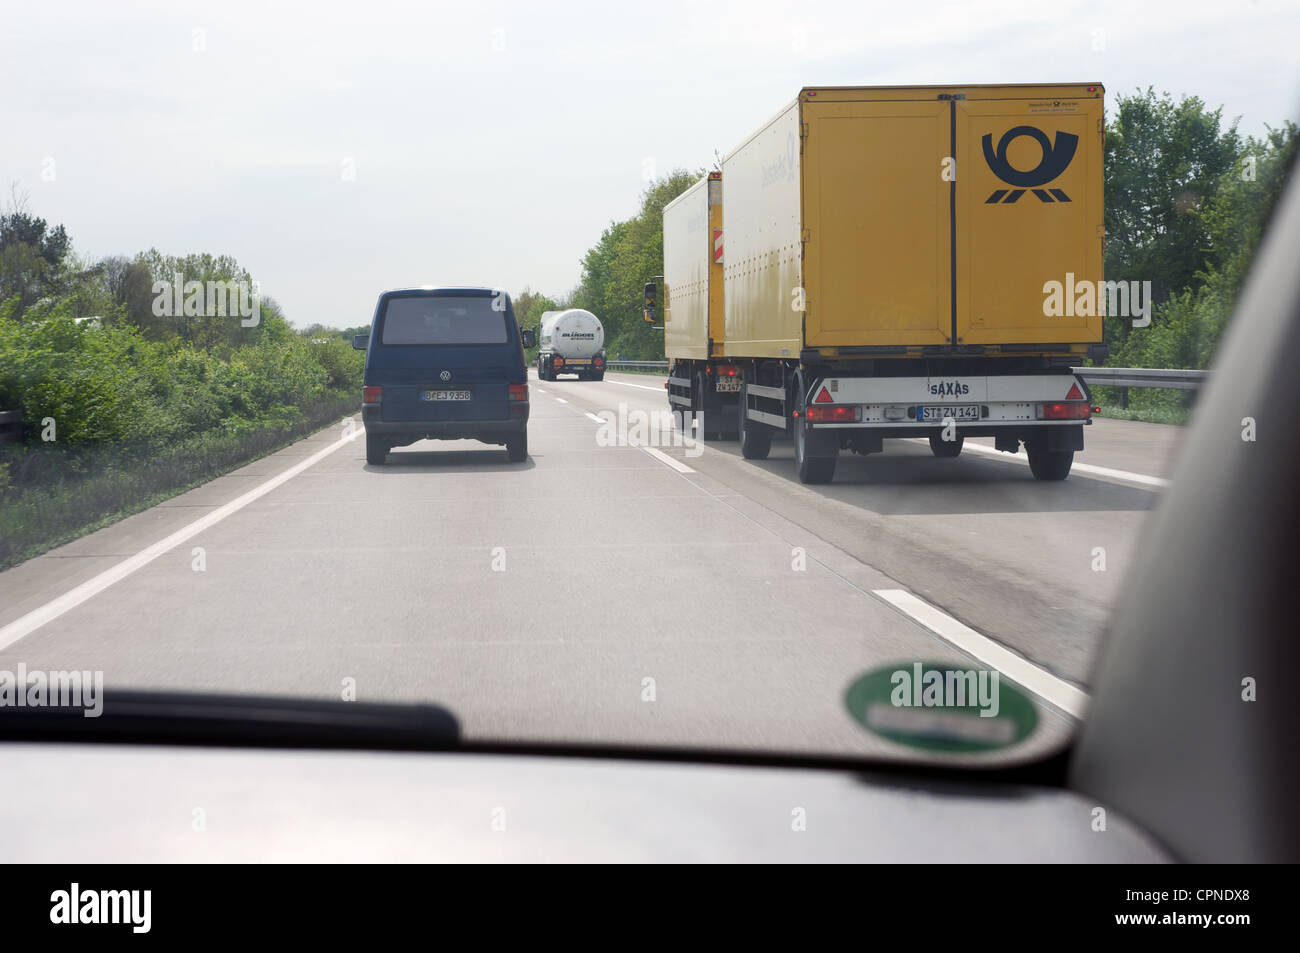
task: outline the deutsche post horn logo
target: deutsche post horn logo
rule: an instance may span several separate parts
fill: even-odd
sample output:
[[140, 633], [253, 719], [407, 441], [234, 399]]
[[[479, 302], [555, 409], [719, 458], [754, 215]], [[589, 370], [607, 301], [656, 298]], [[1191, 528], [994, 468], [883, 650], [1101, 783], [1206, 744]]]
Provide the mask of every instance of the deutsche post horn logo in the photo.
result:
[[[1018, 188], [995, 190], [984, 204], [1013, 204], [1030, 189], [1044, 203], [1072, 201], [1062, 190], [1038, 188], [1055, 179], [1068, 167], [1077, 149], [1078, 139], [1075, 135], [1058, 131], [1054, 143], [1050, 143], [1045, 133], [1038, 128], [1022, 125], [1008, 130], [1001, 138], [995, 152], [991, 134], [986, 134], [981, 138], [986, 163], [999, 179]], [[1034, 169], [1023, 171], [1015, 169], [1005, 158], [1010, 144], [1022, 136], [1028, 136], [1034, 139], [1042, 149], [1042, 159]]]

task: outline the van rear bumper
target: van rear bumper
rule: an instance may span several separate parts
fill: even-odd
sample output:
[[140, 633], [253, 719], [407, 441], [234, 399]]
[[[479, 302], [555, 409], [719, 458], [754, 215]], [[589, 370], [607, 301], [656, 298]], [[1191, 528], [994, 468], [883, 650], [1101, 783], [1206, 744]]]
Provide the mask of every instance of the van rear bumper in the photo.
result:
[[480, 420], [427, 421], [384, 421], [379, 419], [379, 407], [367, 407], [363, 409], [363, 421], [367, 434], [389, 438], [398, 443], [408, 443], [423, 439], [475, 439], [492, 443], [498, 437], [501, 443], [509, 436], [522, 432], [526, 429], [528, 418], [528, 409], [525, 404], [522, 411], [508, 419], [499, 418]]

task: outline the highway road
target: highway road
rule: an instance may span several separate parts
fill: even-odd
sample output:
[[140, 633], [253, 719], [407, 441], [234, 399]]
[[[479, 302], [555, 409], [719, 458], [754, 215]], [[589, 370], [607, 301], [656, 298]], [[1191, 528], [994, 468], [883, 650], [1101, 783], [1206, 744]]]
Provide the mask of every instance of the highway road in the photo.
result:
[[651, 450], [600, 444], [601, 416], [666, 411], [662, 377], [611, 373], [603, 382], [533, 382], [529, 461], [509, 465], [504, 450], [471, 442], [419, 444], [392, 452], [385, 467], [369, 467], [346, 421], [185, 494], [0, 574], [0, 670], [103, 670], [107, 689], [160, 688], [337, 697], [350, 689], [361, 700], [437, 701], [456, 713], [467, 737], [485, 740], [630, 743], [925, 758], [869, 733], [847, 715], [843, 694], [854, 677], [884, 665], [921, 659], [998, 668], [1042, 703], [1038, 733], [1011, 753], [1026, 756], [1057, 745], [1085, 709], [1089, 673], [1105, 621], [1178, 448], [1177, 427], [1097, 420], [1067, 482], [1033, 481], [1025, 461], [969, 439], [960, 459], [935, 459], [922, 441], [888, 442], [881, 456], [842, 456], [833, 485], [806, 488], [796, 481], [789, 441], [777, 441], [767, 462], [744, 461], [734, 442]]

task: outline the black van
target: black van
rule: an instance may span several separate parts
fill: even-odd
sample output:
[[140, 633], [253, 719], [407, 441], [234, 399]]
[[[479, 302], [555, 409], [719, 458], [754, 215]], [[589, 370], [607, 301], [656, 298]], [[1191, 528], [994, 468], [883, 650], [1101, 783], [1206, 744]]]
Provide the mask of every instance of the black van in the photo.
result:
[[506, 447], [510, 462], [526, 460], [529, 398], [523, 348], [535, 346], [533, 330], [519, 330], [510, 298], [504, 292], [483, 288], [414, 288], [384, 292], [379, 298], [369, 335], [356, 335], [352, 346], [367, 351], [363, 384], [363, 420], [366, 432], [367, 463], [381, 465], [390, 449], [424, 439], [473, 439]]

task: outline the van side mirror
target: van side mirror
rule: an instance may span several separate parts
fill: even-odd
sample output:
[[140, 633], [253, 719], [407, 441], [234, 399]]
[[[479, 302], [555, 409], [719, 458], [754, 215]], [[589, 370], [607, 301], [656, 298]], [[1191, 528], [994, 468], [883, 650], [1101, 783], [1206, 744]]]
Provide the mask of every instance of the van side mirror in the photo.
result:
[[646, 322], [651, 323], [655, 320], [657, 287], [655, 281], [650, 281], [645, 284], [644, 289], [644, 310], [643, 315]]
[[523, 348], [530, 349], [536, 346], [536, 337], [533, 329], [524, 329], [521, 333]]
[[369, 339], [369, 334], [359, 334], [353, 336], [352, 343], [352, 348], [359, 350], [367, 350]]

